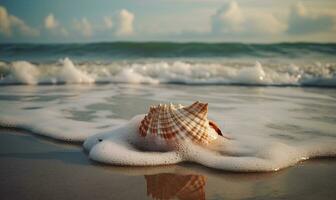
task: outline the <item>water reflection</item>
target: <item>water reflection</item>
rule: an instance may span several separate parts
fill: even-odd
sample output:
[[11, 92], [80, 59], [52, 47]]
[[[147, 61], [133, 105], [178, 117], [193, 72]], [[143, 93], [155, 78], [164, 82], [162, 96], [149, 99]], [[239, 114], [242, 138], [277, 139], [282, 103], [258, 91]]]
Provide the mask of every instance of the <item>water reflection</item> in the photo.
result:
[[163, 174], [149, 175], [145, 175], [147, 186], [147, 195], [154, 199], [161, 200], [175, 199], [188, 200], [201, 200], [205, 199], [205, 191], [206, 177], [199, 175], [183, 175], [167, 173], [161, 173]]

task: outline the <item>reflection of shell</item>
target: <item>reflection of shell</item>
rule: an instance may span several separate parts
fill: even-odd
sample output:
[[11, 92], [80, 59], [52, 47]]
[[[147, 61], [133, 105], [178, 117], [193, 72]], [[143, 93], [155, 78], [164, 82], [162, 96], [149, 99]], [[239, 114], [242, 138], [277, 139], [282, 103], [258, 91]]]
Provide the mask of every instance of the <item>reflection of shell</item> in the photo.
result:
[[218, 134], [221, 134], [219, 129], [214, 122], [211, 122], [207, 119], [208, 105], [207, 103], [200, 103], [198, 101], [187, 107], [184, 107], [180, 105], [176, 107], [172, 104], [168, 105], [164, 105], [152, 106], [147, 114], [141, 122], [139, 129], [139, 134], [144, 137], [148, 135], [152, 135], [157, 136], [163, 139], [172, 141], [188, 139], [197, 143], [206, 144], [217, 138]]
[[186, 200], [201, 200], [205, 199], [205, 188], [206, 180], [204, 176], [196, 175], [188, 175], [166, 174], [159, 174], [155, 175], [146, 175], [145, 177], [147, 184], [147, 195], [152, 196], [153, 199], [162, 200], [176, 198]]

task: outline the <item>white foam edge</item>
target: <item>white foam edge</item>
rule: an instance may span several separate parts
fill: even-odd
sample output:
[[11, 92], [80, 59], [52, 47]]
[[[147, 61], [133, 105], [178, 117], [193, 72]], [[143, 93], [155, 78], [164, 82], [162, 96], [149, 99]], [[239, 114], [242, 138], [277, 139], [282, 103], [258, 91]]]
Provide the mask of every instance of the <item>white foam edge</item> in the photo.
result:
[[174, 164], [185, 161], [198, 163], [208, 167], [227, 171], [246, 172], [257, 172], [276, 171], [293, 165], [300, 161], [313, 157], [322, 156], [336, 156], [336, 146], [331, 142], [324, 141], [324, 146], [318, 145], [314, 142], [301, 144], [294, 146], [278, 142], [263, 143], [249, 146], [248, 142], [255, 141], [247, 139], [245, 141], [227, 140], [223, 138], [218, 140], [214, 148], [207, 148], [191, 143], [181, 143], [178, 151], [160, 152], [144, 152], [136, 148], [135, 144], [139, 142], [137, 133], [138, 129], [138, 124], [144, 115], [138, 115], [129, 122], [120, 126], [112, 131], [99, 134], [89, 137], [84, 143], [84, 147], [89, 153], [89, 157], [93, 160], [113, 165], [134, 166], [148, 166]]

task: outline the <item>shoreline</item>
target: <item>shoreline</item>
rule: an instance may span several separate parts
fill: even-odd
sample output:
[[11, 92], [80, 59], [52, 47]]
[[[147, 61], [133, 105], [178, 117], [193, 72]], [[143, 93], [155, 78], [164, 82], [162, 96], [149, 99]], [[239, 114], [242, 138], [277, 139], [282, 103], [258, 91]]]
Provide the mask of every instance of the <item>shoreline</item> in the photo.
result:
[[[192, 180], [201, 181], [201, 187], [197, 191], [198, 198], [205, 194], [206, 199], [216, 199], [220, 198], [231, 199], [279, 199], [283, 198], [290, 199], [304, 198], [309, 199], [333, 199], [336, 195], [336, 182], [329, 177], [335, 177], [336, 160], [330, 158], [312, 159], [279, 171], [270, 173], [234, 173], [211, 169], [198, 165], [187, 163], [176, 165], [153, 167], [126, 167], [105, 165], [91, 161], [79, 145], [59, 142], [20, 131], [0, 129], [0, 173], [0, 185], [3, 199], [90, 199], [94, 198], [139, 199], [150, 199], [154, 196], [162, 194], [154, 191], [163, 191], [165, 186], [157, 183], [173, 182], [177, 180], [187, 182]], [[183, 195], [193, 195], [197, 195], [184, 190]], [[169, 188], [174, 187], [177, 183], [168, 186]], [[133, 190], [128, 190], [129, 186]], [[315, 191], [310, 189], [315, 187]]]

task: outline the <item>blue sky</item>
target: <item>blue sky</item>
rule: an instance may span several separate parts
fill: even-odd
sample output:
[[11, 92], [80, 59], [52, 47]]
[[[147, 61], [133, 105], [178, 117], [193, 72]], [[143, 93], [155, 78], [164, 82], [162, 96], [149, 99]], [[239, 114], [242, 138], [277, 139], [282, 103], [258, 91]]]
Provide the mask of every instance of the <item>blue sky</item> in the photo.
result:
[[7, 0], [0, 0], [0, 42], [36, 42], [40, 43], [63, 42], [126, 41], [186, 41], [225, 42], [280, 42], [285, 41], [336, 42], [336, 0], [303, 0], [299, 1], [289, 0], [206, 0], [122, 0], [118, 1], [104, 0]]

